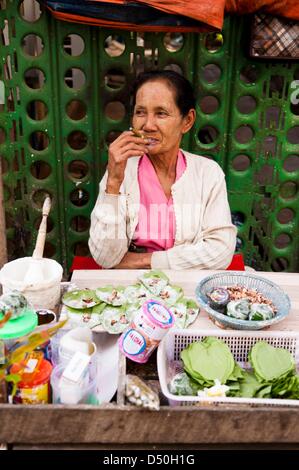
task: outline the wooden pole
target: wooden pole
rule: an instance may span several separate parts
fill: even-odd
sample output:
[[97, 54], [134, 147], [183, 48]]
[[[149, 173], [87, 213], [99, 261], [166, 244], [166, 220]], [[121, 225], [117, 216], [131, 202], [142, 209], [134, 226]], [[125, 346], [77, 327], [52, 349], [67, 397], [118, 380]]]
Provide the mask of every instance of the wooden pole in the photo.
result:
[[5, 214], [3, 200], [3, 190], [2, 169], [2, 162], [0, 157], [0, 269], [7, 261], [7, 250], [6, 235], [5, 218]]

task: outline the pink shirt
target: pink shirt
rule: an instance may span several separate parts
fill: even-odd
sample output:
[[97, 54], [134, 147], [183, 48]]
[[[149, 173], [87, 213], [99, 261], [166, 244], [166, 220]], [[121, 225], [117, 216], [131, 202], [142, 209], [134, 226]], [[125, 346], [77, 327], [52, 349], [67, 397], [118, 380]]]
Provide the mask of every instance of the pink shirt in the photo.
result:
[[[147, 252], [166, 250], [173, 247], [175, 238], [175, 216], [173, 208], [173, 202], [172, 195], [168, 200], [165, 194], [152, 163], [148, 156], [144, 154], [139, 161], [138, 174], [138, 179], [140, 194], [140, 204], [138, 224], [134, 236], [134, 244], [138, 246], [142, 246], [147, 249]], [[176, 167], [176, 181], [181, 177], [186, 168], [186, 161], [183, 153], [179, 150]]]

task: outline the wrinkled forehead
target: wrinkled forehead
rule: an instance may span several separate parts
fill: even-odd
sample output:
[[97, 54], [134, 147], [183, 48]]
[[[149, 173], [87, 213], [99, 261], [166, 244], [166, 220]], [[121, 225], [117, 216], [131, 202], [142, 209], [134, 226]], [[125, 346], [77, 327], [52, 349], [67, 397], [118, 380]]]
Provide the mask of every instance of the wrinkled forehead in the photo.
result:
[[159, 78], [148, 81], [141, 85], [136, 94], [135, 106], [158, 106], [177, 107], [176, 102], [176, 91], [174, 87], [168, 80]]

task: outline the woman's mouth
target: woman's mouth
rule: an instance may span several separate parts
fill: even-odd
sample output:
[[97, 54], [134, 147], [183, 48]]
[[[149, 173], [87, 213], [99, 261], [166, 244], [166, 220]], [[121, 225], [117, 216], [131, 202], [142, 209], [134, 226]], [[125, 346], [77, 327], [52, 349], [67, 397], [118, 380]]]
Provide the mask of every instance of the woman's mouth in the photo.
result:
[[146, 146], [150, 146], [151, 147], [155, 145], [159, 142], [158, 139], [150, 138], [147, 137], [147, 139], [146, 137], [147, 141]]

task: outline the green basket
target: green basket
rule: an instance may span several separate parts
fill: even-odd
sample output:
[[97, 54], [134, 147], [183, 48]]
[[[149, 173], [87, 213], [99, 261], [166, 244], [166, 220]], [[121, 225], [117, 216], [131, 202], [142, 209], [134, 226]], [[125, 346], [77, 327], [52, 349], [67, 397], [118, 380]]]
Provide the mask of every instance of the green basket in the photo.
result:
[[54, 258], [68, 270], [74, 255], [88, 256], [89, 219], [98, 191], [98, 184], [107, 163], [107, 146], [118, 134], [130, 126], [129, 91], [131, 82], [140, 71], [165, 68], [181, 71], [194, 85], [197, 98], [197, 119], [193, 130], [184, 139], [182, 147], [187, 150], [216, 160], [225, 170], [233, 219], [238, 228], [237, 249], [243, 252], [246, 264], [262, 270], [299, 271], [298, 252], [299, 110], [296, 82], [299, 78], [299, 68], [296, 63], [264, 62], [247, 58], [248, 37], [247, 22], [237, 17], [226, 17], [223, 33], [189, 34], [171, 33], [131, 33], [57, 21], [35, 1], [30, 11], [25, 2], [7, 0], [0, 12], [1, 41], [0, 90], [0, 153], [2, 164], [9, 259], [31, 255], [41, 215], [42, 202], [46, 194], [50, 194], [53, 204], [49, 219], [45, 256]]

